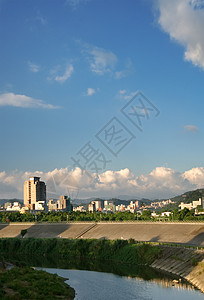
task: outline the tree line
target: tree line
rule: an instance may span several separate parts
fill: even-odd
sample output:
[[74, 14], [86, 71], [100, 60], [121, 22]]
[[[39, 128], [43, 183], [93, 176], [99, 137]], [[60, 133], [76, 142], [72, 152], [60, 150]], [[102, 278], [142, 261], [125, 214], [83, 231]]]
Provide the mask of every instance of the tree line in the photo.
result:
[[189, 210], [186, 208], [180, 211], [177, 209], [173, 210], [171, 216], [162, 218], [163, 217], [153, 218], [150, 210], [144, 210], [142, 214], [137, 213], [123, 212], [108, 213], [94, 212], [93, 213], [89, 212], [62, 212], [64, 211], [56, 212], [39, 212], [35, 214], [29, 212], [23, 213], [25, 214], [20, 214], [20, 212], [0, 212], [0, 223], [19, 222], [52, 222], [87, 221], [97, 222], [104, 221], [134, 221], [138, 220], [147, 221], [157, 221], [161, 220], [172, 221], [194, 221], [198, 220], [200, 221], [204, 220], [204, 215], [195, 216], [193, 210]]

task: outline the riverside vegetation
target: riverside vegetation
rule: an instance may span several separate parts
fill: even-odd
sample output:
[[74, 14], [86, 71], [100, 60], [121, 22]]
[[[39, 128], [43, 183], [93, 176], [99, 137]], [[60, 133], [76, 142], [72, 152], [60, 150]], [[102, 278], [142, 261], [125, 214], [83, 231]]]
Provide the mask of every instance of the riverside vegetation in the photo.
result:
[[47, 299], [49, 300], [58, 298], [63, 299], [74, 299], [75, 294], [74, 290], [70, 286], [65, 283], [63, 278], [60, 277], [55, 274], [50, 274], [44, 271], [34, 270], [33, 268], [25, 267], [23, 268], [15, 267], [7, 271], [3, 269], [0, 274], [0, 299], [17, 299], [15, 300], [24, 299]]
[[[42, 261], [50, 258], [56, 257], [65, 261], [92, 261], [108, 262], [113, 265], [118, 263], [126, 265], [130, 264], [139, 265], [150, 265], [155, 259], [159, 257], [161, 251], [158, 247], [154, 247], [148, 244], [137, 244], [132, 238], [128, 241], [124, 240], [84, 240], [52, 239], [28, 238], [24, 239], [16, 238], [2, 238], [0, 241], [0, 255], [2, 260], [11, 262], [22, 267], [2, 272], [0, 276], [0, 299], [7, 299], [12, 296], [12, 299], [54, 299], [58, 298], [65, 299], [74, 299], [74, 290], [64, 283], [63, 279], [55, 275], [47, 274], [46, 272], [34, 270], [26, 266], [25, 257], [40, 257]], [[149, 276], [155, 276], [155, 274], [149, 274], [145, 277], [150, 279]]]
[[[76, 221], [74, 222], [83, 221], [90, 221], [94, 222], [107, 221], [134, 221], [138, 220], [147, 221], [157, 221], [157, 218], [152, 218], [150, 210], [144, 210], [142, 215], [136, 213], [124, 212], [119, 212], [104, 214], [105, 213], [96, 212], [92, 213], [88, 212], [41, 212], [34, 214], [28, 212], [24, 214], [20, 214], [20, 212], [0, 212], [0, 223], [17, 222], [59, 222]], [[204, 221], [204, 215], [196, 216], [194, 214], [194, 210], [190, 210], [186, 208], [182, 210], [175, 209], [172, 211], [173, 215], [169, 217], [165, 217], [165, 220], [170, 221]]]
[[56, 239], [58, 238], [51, 239], [29, 238], [24, 239], [14, 238], [2, 238], [0, 241], [0, 255], [4, 258], [11, 260], [14, 256], [19, 254], [23, 257], [28, 256], [39, 256], [43, 257], [48, 256], [56, 256], [63, 259], [74, 259], [97, 260], [110, 261], [114, 263], [118, 262], [122, 263], [150, 265], [160, 255], [161, 251], [158, 247], [143, 243], [135, 243], [135, 241], [131, 239], [129, 241], [125, 240], [109, 240], [101, 239], [103, 240], [85, 239], [87, 240], [79, 239]]

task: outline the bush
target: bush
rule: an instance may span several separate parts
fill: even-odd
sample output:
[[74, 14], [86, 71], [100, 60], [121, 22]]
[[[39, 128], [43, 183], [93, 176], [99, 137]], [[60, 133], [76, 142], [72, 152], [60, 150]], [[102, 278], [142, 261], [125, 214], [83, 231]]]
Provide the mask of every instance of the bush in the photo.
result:
[[27, 229], [23, 229], [22, 231], [21, 229], [21, 233], [22, 239], [24, 237], [27, 232]]
[[192, 266], [197, 266], [198, 262], [198, 259], [194, 257], [195, 258], [192, 258], [191, 262]]

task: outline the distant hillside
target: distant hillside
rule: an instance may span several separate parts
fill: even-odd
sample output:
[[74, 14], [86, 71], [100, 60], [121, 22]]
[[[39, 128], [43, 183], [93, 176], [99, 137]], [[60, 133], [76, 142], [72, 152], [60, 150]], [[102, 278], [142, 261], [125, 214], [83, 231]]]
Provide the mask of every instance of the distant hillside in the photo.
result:
[[119, 195], [115, 198], [122, 200], [135, 200], [133, 199], [137, 200], [140, 200], [141, 198], [136, 196], [124, 195]]
[[197, 200], [201, 197], [204, 197], [204, 189], [197, 189], [197, 190], [185, 192], [185, 193], [179, 196], [177, 196], [170, 199], [173, 201], [175, 201], [180, 203], [181, 202], [189, 203], [193, 201]]
[[159, 209], [156, 211], [167, 210], [172, 210], [179, 207], [177, 206], [182, 202], [187, 203], [191, 203], [193, 201], [197, 201], [200, 197], [204, 197], [204, 189], [197, 189], [197, 190], [185, 192], [184, 194], [170, 198], [171, 200], [175, 202], [175, 204], [171, 204], [167, 206], [165, 206], [165, 208]]
[[[140, 204], [145, 203], [143, 204], [149, 205], [153, 202], [159, 202], [168, 199], [158, 199], [152, 200], [144, 198], [139, 198], [139, 199], [133, 196], [122, 195], [116, 198], [97, 198], [77, 199], [73, 199], [72, 202], [74, 206], [82, 205], [86, 207], [87, 208], [89, 203], [96, 200], [105, 201], [105, 200], [112, 201], [115, 205], [119, 205], [123, 204], [127, 206], [130, 202], [131, 201], [139, 201]], [[170, 199], [175, 202], [175, 204], [171, 204], [162, 208], [157, 209], [157, 211], [168, 210], [172, 210], [179, 207], [177, 206], [182, 202], [189, 203], [193, 201], [197, 200], [201, 197], [204, 197], [204, 189], [197, 189], [197, 190], [185, 192], [186, 193], [170, 198]], [[124, 196], [125, 199], [120, 199]]]
[[20, 202], [23, 206], [23, 200], [21, 199], [14, 198], [12, 199], [0, 199], [0, 206], [4, 205], [5, 203], [9, 202], [13, 203], [14, 202]]
[[116, 198], [105, 198], [107, 199], [101, 198], [97, 198], [79, 199], [75, 199], [71, 201], [74, 207], [75, 206], [82, 205], [86, 208], [88, 208], [88, 204], [92, 202], [93, 201], [98, 201], [96, 200], [103, 202], [106, 200], [108, 201], [112, 201], [114, 205], [122, 205], [120, 204], [126, 205], [126, 206], [130, 204], [130, 201], [134, 201], [133, 202], [137, 201], [141, 204], [143, 203], [147, 205], [151, 203], [151, 200], [143, 198], [139, 200], [133, 197], [133, 198], [129, 200], [125, 200]]

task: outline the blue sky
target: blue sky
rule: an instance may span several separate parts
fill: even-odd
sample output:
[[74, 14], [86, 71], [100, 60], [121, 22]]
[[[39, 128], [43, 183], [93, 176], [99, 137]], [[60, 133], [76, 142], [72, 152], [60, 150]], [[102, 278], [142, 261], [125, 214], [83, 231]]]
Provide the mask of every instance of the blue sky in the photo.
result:
[[[0, 55], [0, 110], [1, 134], [0, 197], [22, 196], [22, 182], [33, 174], [40, 174], [45, 181], [52, 177], [60, 193], [67, 193], [67, 186], [61, 184], [68, 175], [68, 185], [80, 188], [80, 197], [95, 196], [116, 196], [120, 194], [129, 194], [142, 197], [169, 197], [189, 189], [203, 187], [204, 176], [203, 157], [204, 139], [203, 141], [204, 49], [204, 40], [203, 36], [204, 16], [203, 1], [175, 0], [118, 1], [86, 0], [28, 0], [2, 0], [0, 4], [0, 36], [1, 40]], [[135, 137], [115, 156], [95, 136], [114, 117], [120, 121]], [[156, 117], [153, 110], [148, 119], [142, 118], [142, 132], [123, 115], [121, 110], [139, 89], [161, 113]], [[109, 162], [102, 166], [98, 174], [88, 167], [74, 165], [71, 157], [79, 158], [79, 152], [89, 141], [93, 148], [104, 155]], [[95, 179], [91, 181], [87, 179], [87, 169]]]

